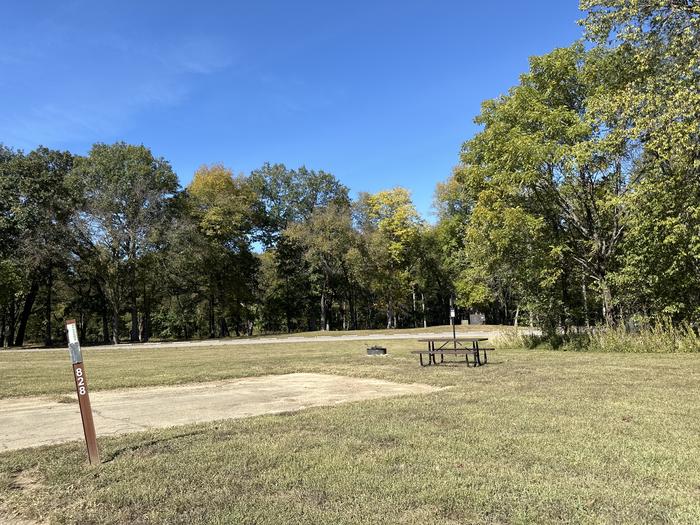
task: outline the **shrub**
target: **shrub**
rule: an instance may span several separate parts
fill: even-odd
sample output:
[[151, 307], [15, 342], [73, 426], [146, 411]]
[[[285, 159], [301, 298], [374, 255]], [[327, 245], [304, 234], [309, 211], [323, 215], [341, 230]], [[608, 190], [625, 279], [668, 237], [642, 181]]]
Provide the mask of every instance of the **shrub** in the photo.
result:
[[674, 325], [668, 321], [661, 321], [654, 324], [643, 327], [637, 331], [630, 331], [623, 326], [607, 329], [598, 329], [588, 335], [588, 349], [593, 351], [608, 352], [657, 353], [677, 353], [700, 352], [700, 338], [694, 328], [689, 324]]
[[531, 349], [538, 348], [567, 351], [623, 352], [632, 353], [681, 353], [700, 352], [700, 336], [695, 328], [687, 323], [676, 325], [666, 319], [652, 324], [644, 325], [636, 329], [631, 330], [622, 325], [613, 328], [597, 327], [583, 333], [567, 334], [556, 333], [547, 335], [525, 334], [516, 329], [503, 332], [494, 339], [498, 348], [524, 348]]

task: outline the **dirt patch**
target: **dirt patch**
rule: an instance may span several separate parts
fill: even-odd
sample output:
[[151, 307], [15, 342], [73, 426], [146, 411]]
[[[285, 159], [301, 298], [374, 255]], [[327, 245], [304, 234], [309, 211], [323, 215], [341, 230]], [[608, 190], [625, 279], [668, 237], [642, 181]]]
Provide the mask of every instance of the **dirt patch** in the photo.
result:
[[30, 492], [39, 487], [38, 471], [35, 469], [31, 469], [27, 470], [23, 470], [12, 475], [9, 487], [10, 490], [17, 490]]
[[[32, 468], [11, 474], [10, 480], [8, 486], [9, 491], [18, 491], [25, 492], [30, 494], [41, 487], [40, 479], [38, 469]], [[0, 504], [0, 523], [4, 525], [38, 525], [38, 522], [19, 517], [6, 506]]]
[[[211, 421], [301, 410], [305, 408], [402, 395], [429, 393], [439, 389], [426, 384], [400, 384], [387, 381], [320, 374], [297, 373], [184, 385], [97, 392], [91, 394], [96, 429], [99, 436], [115, 435], [149, 429]], [[0, 399], [0, 450], [11, 450], [83, 439], [78, 405], [45, 398]]]

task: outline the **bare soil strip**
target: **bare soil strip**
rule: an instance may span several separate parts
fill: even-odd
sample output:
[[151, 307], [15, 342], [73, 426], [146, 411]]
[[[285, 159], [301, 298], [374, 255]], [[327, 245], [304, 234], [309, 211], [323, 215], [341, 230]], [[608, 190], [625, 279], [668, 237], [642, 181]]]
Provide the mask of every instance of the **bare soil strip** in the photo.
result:
[[[439, 389], [423, 384], [401, 384], [381, 380], [308, 373], [293, 373], [177, 386], [138, 388], [115, 391], [99, 391], [90, 394], [98, 436], [107, 436], [179, 425], [300, 410], [305, 408], [338, 404], [352, 401], [381, 398], [400, 395], [429, 393]], [[78, 405], [53, 398], [32, 397], [0, 400], [0, 451], [5, 451], [83, 439]]]

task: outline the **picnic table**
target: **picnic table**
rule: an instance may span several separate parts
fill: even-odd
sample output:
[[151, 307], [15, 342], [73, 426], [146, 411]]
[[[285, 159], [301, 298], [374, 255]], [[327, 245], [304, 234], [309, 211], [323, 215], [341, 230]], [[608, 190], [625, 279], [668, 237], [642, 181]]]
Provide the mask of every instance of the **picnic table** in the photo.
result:
[[[479, 346], [480, 342], [488, 341], [487, 337], [433, 337], [417, 339], [420, 342], [427, 343], [427, 350], [412, 351], [412, 353], [419, 355], [420, 365], [424, 366], [437, 365], [436, 355], [440, 355], [440, 363], [443, 363], [445, 355], [464, 356], [468, 367], [470, 363], [469, 356], [473, 356], [473, 367], [480, 366], [488, 362], [487, 351], [491, 351], [496, 350], [492, 347]], [[428, 363], [424, 365], [423, 356], [428, 355]], [[480, 355], [483, 354], [483, 362]]]

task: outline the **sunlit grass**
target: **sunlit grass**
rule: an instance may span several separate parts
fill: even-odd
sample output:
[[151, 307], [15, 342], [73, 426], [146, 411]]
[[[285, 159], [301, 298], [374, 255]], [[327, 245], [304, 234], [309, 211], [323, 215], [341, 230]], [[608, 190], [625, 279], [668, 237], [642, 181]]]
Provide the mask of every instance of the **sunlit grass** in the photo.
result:
[[[411, 351], [417, 343], [385, 340], [389, 357], [366, 358], [363, 344], [351, 342], [194, 349], [86, 351], [86, 364], [93, 389], [163, 384], [299, 371], [361, 376], [452, 387], [433, 394], [361, 402], [288, 414], [208, 423], [100, 440], [104, 464], [96, 468], [86, 467], [83, 443], [0, 454], [0, 506], [5, 514], [57, 523], [387, 523], [441, 524], [456, 523], [600, 523], [700, 523], [700, 355], [617, 354], [498, 350], [489, 365], [475, 369], [457, 365], [421, 369]], [[2, 355], [2, 395], [68, 393], [73, 388], [67, 354]]]

